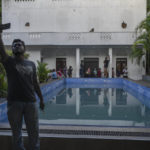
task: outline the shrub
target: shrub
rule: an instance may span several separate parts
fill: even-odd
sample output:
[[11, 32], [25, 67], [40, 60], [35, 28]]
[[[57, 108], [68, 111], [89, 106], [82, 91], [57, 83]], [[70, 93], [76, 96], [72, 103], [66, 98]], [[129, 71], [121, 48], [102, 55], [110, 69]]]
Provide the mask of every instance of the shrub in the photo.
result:
[[2, 64], [0, 62], [0, 97], [6, 97], [7, 95], [7, 82], [5, 77], [6, 75], [5, 71]]
[[37, 73], [40, 84], [41, 83], [47, 82], [46, 81], [48, 77], [48, 74], [50, 71], [47, 67], [48, 64], [46, 63], [42, 63], [44, 62], [37, 61], [38, 64], [37, 69]]

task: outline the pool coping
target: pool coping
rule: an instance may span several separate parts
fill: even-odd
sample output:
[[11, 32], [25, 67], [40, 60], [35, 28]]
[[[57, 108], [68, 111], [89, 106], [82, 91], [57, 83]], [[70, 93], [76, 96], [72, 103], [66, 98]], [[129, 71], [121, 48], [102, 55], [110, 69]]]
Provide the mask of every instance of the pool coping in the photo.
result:
[[[117, 127], [103, 127], [77, 126], [73, 126], [55, 125], [41, 125], [39, 126], [40, 132], [40, 137], [49, 137], [66, 138], [86, 138], [105, 139], [115, 139], [122, 140], [120, 139], [129, 140], [150, 141], [150, 128], [135, 128]], [[1, 124], [0, 127], [0, 136], [4, 136], [8, 135], [11, 136], [11, 132], [10, 127], [8, 124]], [[23, 125], [23, 130], [22, 128], [23, 133], [23, 137], [27, 135], [25, 125]]]

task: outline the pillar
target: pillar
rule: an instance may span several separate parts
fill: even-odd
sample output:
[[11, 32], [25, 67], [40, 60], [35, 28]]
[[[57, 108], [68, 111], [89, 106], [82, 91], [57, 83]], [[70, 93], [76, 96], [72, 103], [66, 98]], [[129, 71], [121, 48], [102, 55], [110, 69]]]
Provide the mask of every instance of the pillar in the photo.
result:
[[80, 49], [78, 47], [76, 50], [76, 78], [79, 78], [80, 76], [79, 72], [80, 68]]
[[110, 58], [109, 65], [109, 78], [112, 78], [112, 48], [109, 48], [109, 60]]

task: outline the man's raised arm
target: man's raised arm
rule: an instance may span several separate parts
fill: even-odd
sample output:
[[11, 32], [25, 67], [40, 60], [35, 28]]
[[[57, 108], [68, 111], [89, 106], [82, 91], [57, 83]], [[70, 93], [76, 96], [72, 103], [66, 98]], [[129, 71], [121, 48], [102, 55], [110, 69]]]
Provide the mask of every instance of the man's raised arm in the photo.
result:
[[0, 27], [0, 59], [2, 62], [6, 60], [8, 57], [7, 53], [6, 53], [2, 39], [2, 31], [10, 28], [10, 23], [6, 23], [8, 24], [1, 24]]
[[2, 40], [1, 33], [0, 34], [0, 61], [4, 62], [8, 57], [8, 56], [5, 50], [4, 45]]

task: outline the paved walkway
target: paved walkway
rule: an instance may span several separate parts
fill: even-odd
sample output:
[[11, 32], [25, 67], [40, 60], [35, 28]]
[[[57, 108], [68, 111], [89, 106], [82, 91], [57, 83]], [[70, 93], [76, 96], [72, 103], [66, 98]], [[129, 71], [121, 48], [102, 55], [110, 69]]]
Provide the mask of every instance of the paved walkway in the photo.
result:
[[50, 80], [46, 81], [48, 82], [42, 83], [41, 82], [40, 87], [44, 86], [45, 85], [53, 82], [58, 80], [60, 79], [52, 79]]
[[145, 86], [149, 88], [150, 88], [150, 81], [140, 80], [136, 81], [138, 80], [126, 79], [133, 82], [134, 82], [143, 86]]

